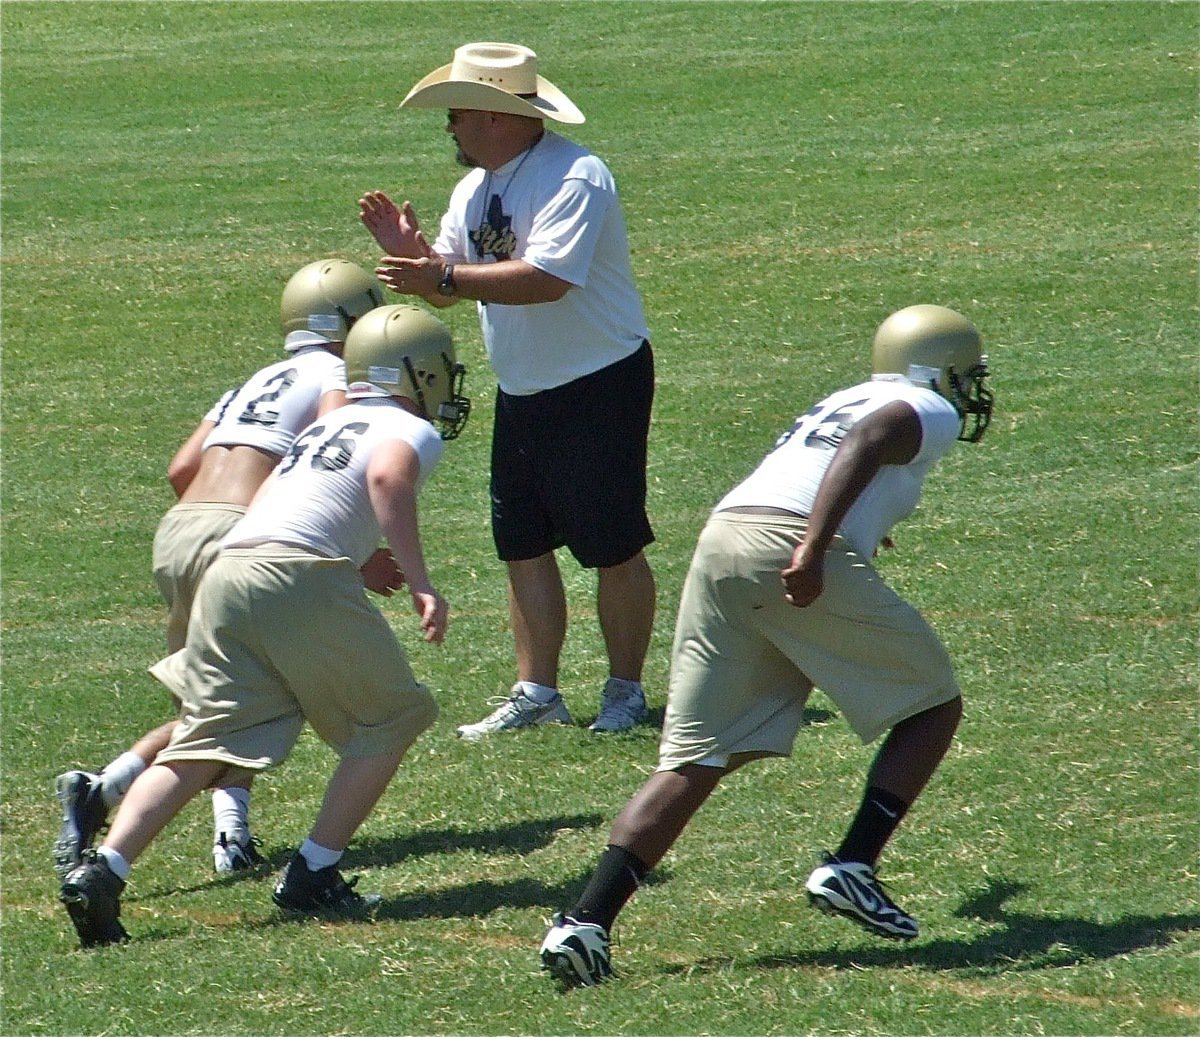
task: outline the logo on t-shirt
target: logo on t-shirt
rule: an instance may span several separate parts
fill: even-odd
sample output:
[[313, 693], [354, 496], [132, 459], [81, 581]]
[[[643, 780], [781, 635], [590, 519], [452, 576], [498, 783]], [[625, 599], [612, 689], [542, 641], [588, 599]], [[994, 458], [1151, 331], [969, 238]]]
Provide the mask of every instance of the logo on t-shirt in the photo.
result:
[[511, 259], [518, 243], [515, 235], [511, 228], [512, 219], [503, 212], [501, 195], [493, 192], [484, 219], [476, 230], [470, 232], [469, 237], [475, 247], [480, 259], [490, 256], [500, 260]]

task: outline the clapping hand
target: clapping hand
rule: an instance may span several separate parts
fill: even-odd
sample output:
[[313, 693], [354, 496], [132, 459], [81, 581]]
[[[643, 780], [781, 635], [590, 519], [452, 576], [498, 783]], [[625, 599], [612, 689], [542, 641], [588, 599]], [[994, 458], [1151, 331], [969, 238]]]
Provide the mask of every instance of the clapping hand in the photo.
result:
[[413, 258], [427, 258], [432, 250], [421, 231], [411, 202], [405, 201], [399, 208], [383, 191], [369, 191], [359, 199], [360, 218], [386, 255]]

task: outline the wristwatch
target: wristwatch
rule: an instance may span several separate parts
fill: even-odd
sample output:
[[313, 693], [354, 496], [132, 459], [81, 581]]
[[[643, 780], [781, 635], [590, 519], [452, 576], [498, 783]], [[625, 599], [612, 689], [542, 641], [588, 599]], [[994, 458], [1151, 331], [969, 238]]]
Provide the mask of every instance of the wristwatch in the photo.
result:
[[438, 293], [448, 297], [457, 294], [457, 287], [454, 280], [454, 264], [447, 263], [445, 267], [443, 275], [437, 289]]

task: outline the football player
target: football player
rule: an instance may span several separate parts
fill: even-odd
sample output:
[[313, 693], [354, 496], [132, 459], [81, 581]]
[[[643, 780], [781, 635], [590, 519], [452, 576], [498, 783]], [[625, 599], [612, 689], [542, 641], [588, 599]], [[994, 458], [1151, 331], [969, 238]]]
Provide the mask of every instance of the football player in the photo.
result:
[[[183, 648], [194, 592], [215, 551], [215, 546], [242, 516], [255, 492], [290, 448], [296, 434], [321, 414], [345, 402], [345, 383], [341, 354], [346, 336], [357, 319], [384, 302], [378, 281], [357, 265], [340, 259], [326, 259], [306, 264], [288, 280], [281, 298], [281, 317], [286, 358], [267, 365], [220, 399], [175, 454], [166, 474], [179, 499], [160, 521], [153, 544], [153, 572], [168, 609], [166, 636], [169, 653]], [[57, 776], [55, 790], [64, 816], [53, 854], [60, 879], [77, 865], [114, 806], [169, 741], [177, 721], [173, 719], [147, 733], [98, 772], [71, 770]], [[256, 867], [263, 862], [249, 828], [250, 774], [230, 772], [213, 792], [214, 833], [213, 860], [218, 873]], [[381, 594], [398, 585], [395, 567], [382, 552], [364, 574]]]
[[426, 642], [441, 644], [447, 629], [447, 604], [428, 576], [417, 523], [417, 495], [443, 453], [443, 440], [457, 436], [470, 412], [449, 331], [441, 321], [415, 306], [380, 307], [359, 320], [348, 334], [345, 350], [348, 401], [301, 432], [240, 521], [228, 532], [198, 589], [185, 647], [151, 669], [182, 703], [181, 718], [168, 745], [128, 791], [101, 846], [66, 876], [60, 894], [84, 947], [124, 941], [128, 937], [119, 919], [120, 897], [133, 862], [190, 799], [230, 771], [259, 771], [284, 761], [306, 723], [340, 755], [315, 823], [275, 887], [273, 898], [280, 907], [300, 913], [357, 917], [379, 900], [358, 894], [337, 868], [343, 851], [388, 785], [406, 751], [438, 714], [430, 692], [416, 680], [388, 620], [368, 598], [359, 571], [383, 536], [402, 571]]
[[885, 736], [869, 770], [861, 806], [835, 853], [827, 854], [805, 883], [811, 902], [887, 938], [913, 939], [919, 924], [885, 893], [874, 872], [881, 851], [940, 763], [955, 734], [963, 706], [947, 650], [921, 615], [886, 584], [871, 562], [893, 525], [913, 511], [929, 469], [959, 440], [979, 442], [992, 415], [992, 396], [984, 383], [989, 371], [978, 331], [965, 317], [942, 306], [915, 305], [894, 313], [881, 324], [874, 338], [872, 379], [826, 397], [797, 419], [753, 473], [720, 500], [699, 537], [678, 612], [668, 699], [658, 769], [619, 814], [597, 868], [575, 906], [557, 917], [541, 947], [542, 966], [567, 985], [592, 985], [610, 976], [609, 931], [620, 910], [726, 774], [755, 758], [790, 755], [813, 685], [830, 697], [865, 744]]

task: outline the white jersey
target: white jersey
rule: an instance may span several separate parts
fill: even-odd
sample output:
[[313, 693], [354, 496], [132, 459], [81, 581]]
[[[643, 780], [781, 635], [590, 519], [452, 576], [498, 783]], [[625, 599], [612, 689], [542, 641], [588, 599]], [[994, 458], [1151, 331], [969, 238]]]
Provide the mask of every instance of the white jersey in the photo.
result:
[[325, 392], [337, 387], [339, 375], [344, 389], [344, 365], [340, 358], [318, 346], [305, 346], [283, 359], [256, 372], [238, 389], [226, 394], [207, 418], [216, 420], [216, 426], [205, 440], [203, 447], [249, 445], [281, 457], [288, 452], [296, 435], [316, 418], [320, 399]]
[[364, 564], [379, 544], [383, 534], [369, 498], [366, 475], [371, 456], [380, 444], [399, 439], [414, 448], [420, 464], [419, 489], [440, 458], [445, 445], [431, 423], [404, 410], [391, 399], [371, 398], [349, 402], [302, 431], [274, 474], [272, 483], [222, 541], [222, 547], [251, 546], [269, 541], [301, 547], [331, 558], [349, 557], [357, 567]]
[[477, 168], [461, 180], [452, 194], [434, 249], [450, 262], [477, 263], [516, 258], [574, 285], [559, 301], [530, 305], [478, 304], [484, 343], [502, 391], [515, 395], [527, 395], [565, 384], [630, 356], [649, 337], [641, 300], [633, 279], [626, 228], [615, 182], [607, 166], [584, 148], [548, 130], [533, 147], [492, 173]]
[[203, 420], [215, 424], [219, 422], [226, 409], [236, 394], [238, 389], [230, 389], [224, 393], [205, 416]]
[[883, 465], [848, 511], [837, 532], [858, 552], [870, 557], [893, 526], [916, 508], [927, 471], [955, 443], [962, 423], [953, 405], [935, 392], [900, 381], [873, 380], [831, 394], [799, 418], [750, 476], [728, 493], [713, 510], [719, 511], [736, 506], [769, 506], [809, 516], [819, 485], [842, 439], [858, 421], [891, 402], [902, 401], [914, 408], [921, 425], [921, 444], [915, 457], [905, 465]]

